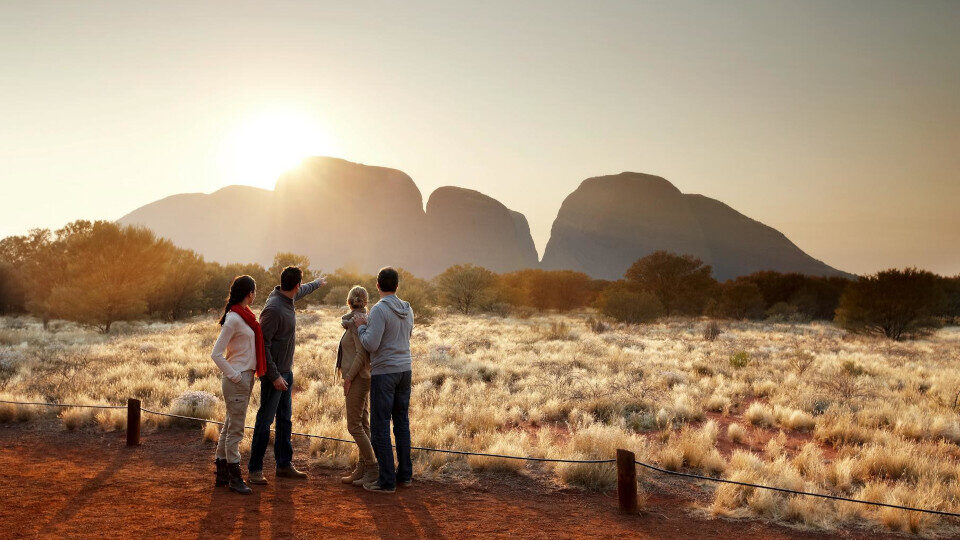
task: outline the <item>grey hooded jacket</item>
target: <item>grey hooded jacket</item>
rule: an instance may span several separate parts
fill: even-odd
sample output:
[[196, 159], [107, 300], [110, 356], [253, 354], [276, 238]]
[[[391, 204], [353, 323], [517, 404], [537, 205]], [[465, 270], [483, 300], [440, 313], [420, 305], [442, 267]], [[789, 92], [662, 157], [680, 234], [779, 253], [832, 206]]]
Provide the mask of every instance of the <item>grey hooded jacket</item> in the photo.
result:
[[410, 348], [410, 339], [414, 323], [414, 315], [409, 303], [398, 298], [393, 294], [384, 297], [371, 309], [367, 324], [359, 327], [358, 332], [363, 347], [370, 352], [371, 375], [378, 375], [410, 371], [412, 367]]

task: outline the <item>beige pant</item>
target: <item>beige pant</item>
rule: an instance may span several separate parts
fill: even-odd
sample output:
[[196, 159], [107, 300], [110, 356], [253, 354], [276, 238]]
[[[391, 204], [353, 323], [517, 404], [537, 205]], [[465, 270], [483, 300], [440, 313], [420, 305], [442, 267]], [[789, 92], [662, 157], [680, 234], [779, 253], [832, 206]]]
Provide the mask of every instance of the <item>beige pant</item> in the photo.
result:
[[360, 459], [364, 464], [371, 465], [377, 463], [370, 440], [369, 407], [369, 398], [371, 379], [359, 376], [355, 376], [351, 383], [349, 391], [345, 397], [347, 422], [348, 431], [357, 443]]
[[239, 446], [243, 436], [247, 408], [253, 384], [254, 374], [252, 370], [243, 371], [241, 383], [234, 383], [225, 376], [221, 376], [222, 382], [222, 391], [226, 409], [225, 420], [221, 430], [216, 452], [216, 458], [224, 459], [229, 463], [239, 463], [241, 458]]

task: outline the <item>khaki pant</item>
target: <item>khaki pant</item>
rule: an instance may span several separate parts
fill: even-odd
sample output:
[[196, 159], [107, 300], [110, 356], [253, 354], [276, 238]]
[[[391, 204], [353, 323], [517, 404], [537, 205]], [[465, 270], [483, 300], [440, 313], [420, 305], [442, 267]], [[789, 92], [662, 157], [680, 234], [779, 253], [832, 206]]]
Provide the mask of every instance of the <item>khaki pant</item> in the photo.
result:
[[351, 383], [349, 391], [345, 398], [348, 431], [355, 440], [357, 444], [361, 461], [368, 465], [376, 464], [376, 460], [370, 440], [369, 406], [370, 378], [355, 376]]
[[221, 430], [216, 452], [216, 458], [224, 459], [229, 463], [239, 463], [241, 458], [239, 448], [240, 442], [242, 441], [247, 408], [253, 384], [254, 374], [252, 370], [243, 371], [241, 383], [234, 383], [225, 376], [221, 376], [222, 382], [222, 391], [226, 409], [226, 416]]

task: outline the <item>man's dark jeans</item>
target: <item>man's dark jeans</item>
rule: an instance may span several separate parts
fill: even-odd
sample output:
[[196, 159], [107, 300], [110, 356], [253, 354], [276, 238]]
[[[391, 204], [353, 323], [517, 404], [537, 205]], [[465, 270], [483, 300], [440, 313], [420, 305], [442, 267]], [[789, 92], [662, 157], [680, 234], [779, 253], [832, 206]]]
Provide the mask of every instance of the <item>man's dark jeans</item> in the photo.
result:
[[[412, 479], [411, 440], [408, 414], [411, 394], [411, 371], [396, 373], [371, 376], [370, 406], [371, 420], [370, 418], [371, 441], [379, 466], [379, 485], [386, 488], [394, 488], [398, 481], [402, 483]], [[398, 466], [395, 471], [393, 451], [391, 447], [390, 429], [392, 418]]]
[[251, 448], [251, 453], [248, 469], [252, 471], [262, 471], [264, 457], [269, 440], [271, 423], [276, 422], [274, 440], [274, 454], [277, 468], [282, 468], [290, 466], [293, 454], [291, 441], [292, 421], [292, 400], [291, 393], [293, 386], [293, 372], [280, 373], [282, 378], [287, 382], [288, 389], [284, 391], [277, 390], [273, 385], [273, 381], [269, 381], [264, 377], [260, 379], [261, 397], [260, 406], [257, 413]]

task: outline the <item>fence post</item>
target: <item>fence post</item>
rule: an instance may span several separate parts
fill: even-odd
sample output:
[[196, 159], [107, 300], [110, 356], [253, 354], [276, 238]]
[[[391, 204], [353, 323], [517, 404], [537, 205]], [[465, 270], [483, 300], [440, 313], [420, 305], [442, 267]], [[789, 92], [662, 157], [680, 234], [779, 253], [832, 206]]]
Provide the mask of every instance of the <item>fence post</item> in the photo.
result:
[[127, 446], [136, 446], [140, 445], [141, 417], [141, 401], [133, 398], [129, 398], [127, 406], [127, 422], [126, 426]]
[[626, 513], [635, 513], [638, 507], [637, 490], [637, 479], [635, 459], [635, 453], [622, 449], [617, 449], [617, 487], [620, 511]]

